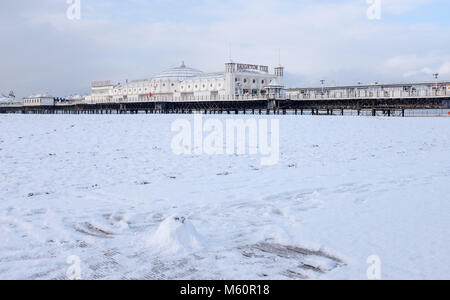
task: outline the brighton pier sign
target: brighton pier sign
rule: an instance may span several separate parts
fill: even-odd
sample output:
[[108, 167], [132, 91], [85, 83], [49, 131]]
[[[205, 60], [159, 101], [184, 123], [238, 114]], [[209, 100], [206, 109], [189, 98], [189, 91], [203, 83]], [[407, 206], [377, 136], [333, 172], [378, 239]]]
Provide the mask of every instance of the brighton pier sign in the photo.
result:
[[249, 70], [260, 71], [268, 73], [269, 71], [269, 70], [268, 66], [257, 65], [247, 64], [237, 64], [237, 70], [240, 71]]
[[91, 83], [91, 87], [96, 88], [101, 87], [105, 87], [113, 85], [111, 84], [113, 83], [109, 80], [107, 81], [96, 81]]

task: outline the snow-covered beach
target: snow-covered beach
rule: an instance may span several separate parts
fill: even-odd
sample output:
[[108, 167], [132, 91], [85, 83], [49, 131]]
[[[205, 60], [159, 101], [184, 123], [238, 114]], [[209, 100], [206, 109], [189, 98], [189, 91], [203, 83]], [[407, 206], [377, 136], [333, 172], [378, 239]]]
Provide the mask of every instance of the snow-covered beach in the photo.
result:
[[[280, 162], [273, 166], [261, 166], [259, 156], [174, 155], [171, 148], [171, 123], [178, 118], [193, 120], [193, 116], [157, 115], [1, 115], [0, 121], [0, 279], [66, 279], [69, 257], [79, 257], [82, 279], [367, 279], [368, 257], [375, 256], [380, 258], [382, 279], [450, 279], [450, 159], [449, 118], [381, 118], [357, 117], [269, 116], [280, 119]], [[237, 118], [251, 118], [255, 116], [233, 116]]]

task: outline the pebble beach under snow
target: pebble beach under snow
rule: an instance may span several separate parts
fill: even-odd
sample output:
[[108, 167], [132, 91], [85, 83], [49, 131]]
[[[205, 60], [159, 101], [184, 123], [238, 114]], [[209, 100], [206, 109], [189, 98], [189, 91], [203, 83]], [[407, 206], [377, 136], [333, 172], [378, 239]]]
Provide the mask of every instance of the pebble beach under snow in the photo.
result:
[[[382, 279], [450, 279], [450, 159], [450, 118], [393, 118], [294, 116], [270, 116], [280, 119], [280, 162], [273, 166], [260, 166], [260, 157], [248, 155], [237, 156], [173, 155], [171, 148], [171, 122], [180, 117], [192, 120], [194, 116], [132, 115], [0, 115], [0, 279], [65, 279], [69, 256], [80, 257], [82, 279], [366, 279], [368, 256], [377, 255], [382, 262]], [[247, 119], [253, 116], [232, 116]]]

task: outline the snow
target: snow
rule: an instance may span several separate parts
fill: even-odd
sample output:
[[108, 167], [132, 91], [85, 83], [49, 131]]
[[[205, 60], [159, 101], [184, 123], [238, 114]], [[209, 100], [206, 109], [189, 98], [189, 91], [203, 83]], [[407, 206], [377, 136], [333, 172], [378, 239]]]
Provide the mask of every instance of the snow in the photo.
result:
[[0, 97], [0, 103], [8, 103], [12, 102], [12, 99], [4, 97]]
[[[0, 115], [0, 279], [65, 279], [70, 256], [80, 257], [82, 279], [367, 279], [368, 257], [375, 255], [380, 258], [382, 279], [450, 279], [450, 199], [448, 187], [450, 180], [450, 135], [448, 118], [378, 118], [362, 117], [272, 116], [280, 119], [280, 162], [274, 166], [260, 166], [260, 157], [247, 155], [238, 156], [174, 155], [171, 149], [171, 123], [178, 118], [194, 119], [191, 115]], [[224, 120], [227, 116], [212, 116]]]
[[188, 254], [200, 250], [205, 247], [206, 243], [204, 238], [197, 231], [191, 222], [183, 217], [178, 217], [174, 215], [163, 221], [156, 232], [149, 239], [149, 245], [160, 253], [169, 254], [180, 254], [178, 253]]

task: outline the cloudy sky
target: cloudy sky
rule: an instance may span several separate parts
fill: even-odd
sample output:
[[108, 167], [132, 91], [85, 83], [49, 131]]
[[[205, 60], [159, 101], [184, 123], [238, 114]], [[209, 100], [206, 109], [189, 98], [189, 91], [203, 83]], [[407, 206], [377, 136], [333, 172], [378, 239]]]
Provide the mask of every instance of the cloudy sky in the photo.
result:
[[160, 0], [80, 0], [81, 8], [80, 20], [72, 19], [75, 11], [69, 10], [71, 0], [16, 0], [0, 2], [0, 93], [6, 93], [13, 89], [19, 97], [46, 92], [56, 96], [89, 92], [90, 81], [105, 80], [119, 81], [148, 78], [169, 67], [177, 66], [184, 60], [187, 65], [208, 72], [224, 70], [223, 63], [231, 57], [236, 62], [277, 65], [281, 54], [281, 64], [285, 66], [287, 86], [319, 85], [320, 78], [331, 84], [338, 84], [398, 81], [432, 80], [432, 74], [439, 71], [442, 79], [450, 79], [450, 0], [381, 0], [381, 19], [373, 19], [375, 10], [371, 8], [377, 0]]

